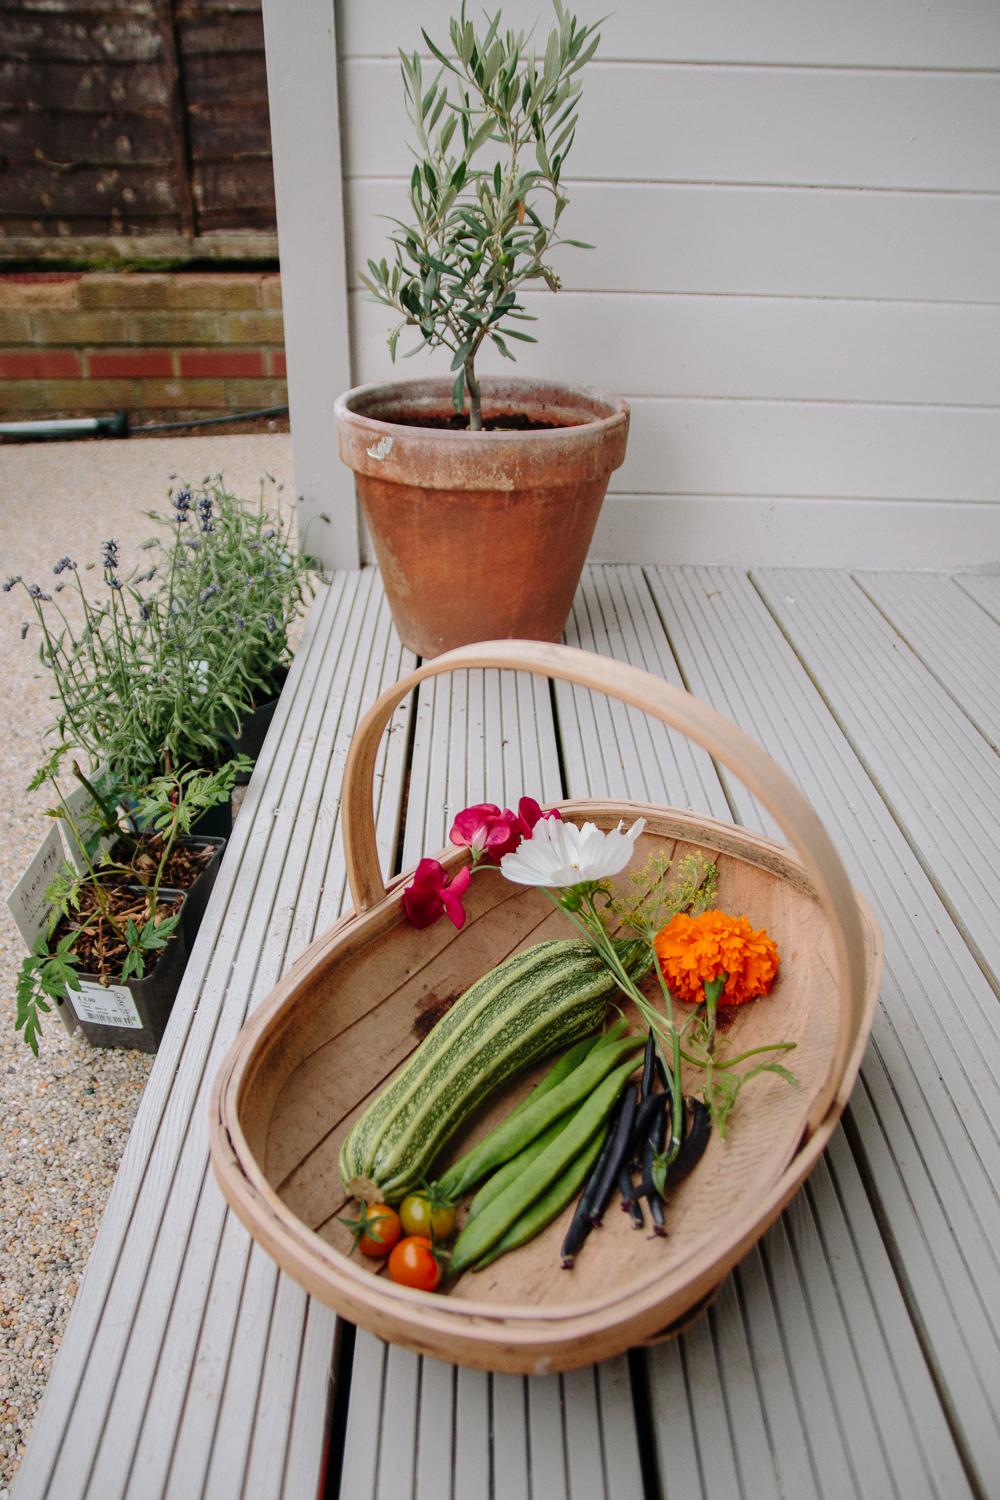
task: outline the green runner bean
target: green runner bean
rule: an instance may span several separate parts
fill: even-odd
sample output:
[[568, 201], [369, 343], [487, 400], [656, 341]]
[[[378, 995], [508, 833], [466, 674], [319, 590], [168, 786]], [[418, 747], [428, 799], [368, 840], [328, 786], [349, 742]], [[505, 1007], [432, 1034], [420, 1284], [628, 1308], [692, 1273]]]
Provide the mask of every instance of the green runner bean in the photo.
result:
[[490, 1176], [470, 1203], [467, 1222], [471, 1221], [523, 1171], [532, 1163], [569, 1122], [572, 1117], [571, 1111], [555, 1121], [533, 1141]]
[[619, 1042], [597, 1047], [562, 1082], [513, 1116], [509, 1117], [487, 1138], [449, 1168], [438, 1182], [440, 1192], [453, 1201], [521, 1150], [556, 1119], [589, 1096], [600, 1081], [622, 1062], [625, 1056], [643, 1047], [646, 1041], [640, 1037], [626, 1037]]
[[475, 1272], [481, 1271], [499, 1257], [531, 1240], [556, 1218], [582, 1187], [602, 1148], [605, 1135], [599, 1131], [584, 1150], [542, 1196], [533, 1203], [500, 1240], [472, 1267]]
[[[528, 1206], [534, 1203], [588, 1145], [600, 1129], [637, 1064], [633, 1057], [604, 1077], [564, 1129], [559, 1132], [533, 1163], [502, 1191], [459, 1235], [449, 1266], [449, 1276], [457, 1275], [480, 1260], [513, 1225]], [[586, 1070], [585, 1063], [566, 1082]], [[553, 1099], [560, 1090], [552, 1090], [547, 1099]]]

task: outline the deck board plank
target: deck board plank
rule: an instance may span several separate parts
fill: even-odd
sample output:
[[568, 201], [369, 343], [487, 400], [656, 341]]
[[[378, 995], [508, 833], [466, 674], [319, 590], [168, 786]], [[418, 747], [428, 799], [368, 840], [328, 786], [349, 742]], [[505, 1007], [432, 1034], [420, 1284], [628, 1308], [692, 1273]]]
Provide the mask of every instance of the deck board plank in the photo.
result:
[[379, 1466], [379, 1447], [382, 1431], [383, 1388], [389, 1346], [359, 1327], [356, 1336], [352, 1363], [350, 1392], [351, 1420], [347, 1422], [339, 1493], [354, 1500], [374, 1500], [376, 1479]]
[[720, 1291], [716, 1308], [706, 1323], [711, 1327], [720, 1319], [729, 1336], [716, 1341], [713, 1352], [726, 1402], [726, 1412], [734, 1456], [744, 1494], [753, 1496], [755, 1500], [781, 1500], [777, 1469], [768, 1439], [768, 1430], [754, 1370], [754, 1352], [746, 1336], [739, 1310], [735, 1278], [727, 1278]]
[[1000, 752], [1000, 624], [947, 574], [934, 573], [854, 572], [852, 578], [996, 752]]
[[[317, 1441], [326, 1446], [334, 1387], [330, 1351], [337, 1348], [338, 1321], [332, 1311], [311, 1297], [307, 1307], [298, 1369], [290, 1435], [287, 1444], [285, 1470], [279, 1500], [296, 1500], [310, 1496], [317, 1479], [315, 1453]], [[211, 1477], [206, 1492], [208, 1500], [212, 1500]], [[220, 1439], [216, 1446], [217, 1453], [225, 1451]], [[223, 1407], [223, 1416], [231, 1403], [227, 1401]]]
[[1000, 995], [1000, 799], [997, 795], [997, 756], [944, 689], [848, 575], [835, 571], [766, 569], [752, 575], [776, 621], [804, 663], [854, 750], [882, 795], [925, 872]]
[[[218, 1378], [229, 1353], [203, 1342], [217, 1327], [231, 1337], [234, 1310], [243, 1295], [251, 1241], [238, 1229], [235, 1253], [214, 1256], [228, 1215], [206, 1165], [205, 1097], [213, 1075], [248, 1006], [262, 999], [292, 955], [287, 944], [296, 906], [319, 902], [318, 892], [303, 893], [301, 879], [325, 788], [324, 755], [345, 754], [354, 723], [343, 710], [359, 668], [377, 663], [377, 672], [362, 671], [360, 681], [375, 686], [413, 661], [394, 640], [374, 570], [338, 577], [314, 608], [237, 827], [137, 1118], [53, 1378], [18, 1480], [19, 1500], [42, 1496], [124, 1495], [132, 1471], [142, 1495], [163, 1494], [168, 1482], [187, 1495], [202, 1493], [205, 1447], [195, 1444], [193, 1471], [186, 1478], [185, 1451], [177, 1443], [195, 1368]], [[257, 1375], [256, 1409], [273, 1415], [271, 1454], [261, 1460], [282, 1480], [301, 1363], [308, 1301], [268, 1264], [263, 1270], [275, 1311]], [[323, 1462], [324, 1424], [297, 1433], [297, 1474], [316, 1486]], [[301, 1384], [327, 1388], [334, 1320], [319, 1319], [308, 1352], [317, 1364]], [[221, 1299], [207, 1322], [202, 1316], [209, 1283]], [[227, 1456], [241, 1471], [255, 1457], [246, 1447]], [[210, 1400], [225, 1405], [225, 1384], [214, 1383]], [[196, 1293], [190, 1301], [175, 1294], [187, 1286]], [[292, 1320], [289, 1328], [278, 1328], [274, 1316]]]
[[574, 1500], [603, 1500], [607, 1492], [607, 1478], [603, 1454], [601, 1412], [598, 1402], [597, 1378], [594, 1367], [589, 1366], [562, 1374], [567, 1476], [569, 1491]]
[[629, 1418], [633, 1400], [628, 1360], [623, 1354], [594, 1367], [600, 1404], [602, 1446], [608, 1500], [634, 1500], [643, 1493], [641, 1465]]
[[[566, 777], [570, 796], [624, 798], [698, 808], [729, 820], [730, 809], [709, 755], [682, 736], [627, 705], [561, 681], [555, 687]], [[567, 626], [566, 641], [587, 650], [628, 661], [679, 687], [684, 684], [661, 626], [648, 609], [648, 590], [639, 567], [587, 568]]]
[[493, 1474], [495, 1500], [531, 1500], [530, 1459], [527, 1436], [525, 1381], [523, 1376], [494, 1373], [492, 1378], [493, 1450], [494, 1455]]
[[528, 1415], [533, 1493], [549, 1500], [574, 1500], [569, 1491], [565, 1449], [565, 1435], [560, 1376], [527, 1376]]
[[[455, 1367], [423, 1356], [421, 1363], [420, 1405], [418, 1435], [417, 1470], [414, 1500], [453, 1500], [454, 1485], [450, 1457], [454, 1443]], [[351, 1493], [342, 1486], [341, 1493], [346, 1497]], [[447, 1454], [447, 1461], [442, 1461], [442, 1454]]]
[[493, 1456], [490, 1439], [491, 1419], [491, 1394], [489, 1373], [479, 1370], [457, 1368], [456, 1373], [454, 1429], [454, 1493], [470, 1500], [490, 1500], [492, 1485]]
[[[923, 1334], [963, 1414], [959, 1421], [982, 1476], [998, 1474], [997, 1426], [986, 1392], [997, 1389], [996, 1342], [990, 1323], [996, 1305], [997, 1181], [997, 1084], [1000, 1068], [995, 997], [870, 779], [748, 578], [733, 568], [648, 570], [659, 612], [694, 691], [734, 719], [789, 771], [818, 810], [854, 881], [876, 908], [885, 939], [886, 965], [872, 1038], [849, 1112], [890, 1233], [890, 1245]], [[880, 1318], [894, 1305], [898, 1328], [886, 1330], [885, 1347], [892, 1355], [910, 1415], [905, 1428], [925, 1455], [925, 1472], [948, 1494], [950, 1484], [961, 1494], [965, 1481], [954, 1472], [955, 1453], [910, 1330], [910, 1354], [906, 1352], [907, 1317], [881, 1290], [870, 1299]], [[850, 1233], [871, 1239], [857, 1248], [867, 1278], [887, 1275], [880, 1236], [863, 1209], [864, 1194], [843, 1157], [837, 1174], [839, 1196], [851, 1205]], [[735, 779], [727, 776], [730, 799], [744, 823], [762, 821], [759, 808]]]
[[1000, 622], [1000, 577], [996, 573], [989, 575], [955, 575], [952, 581], [959, 587], [999, 624]]
[[394, 1500], [413, 1492], [417, 1434], [417, 1411], [415, 1397], [417, 1392], [420, 1356], [400, 1346], [390, 1345], [387, 1350], [382, 1408], [384, 1428], [375, 1493], [376, 1500]]
[[488, 801], [502, 807], [516, 805], [520, 795], [528, 794], [543, 802], [561, 798], [558, 755], [547, 680], [528, 674], [491, 671], [464, 671], [431, 679], [419, 688], [411, 768], [411, 787], [403, 839], [402, 869], [407, 869], [446, 846], [455, 815], [465, 807]]

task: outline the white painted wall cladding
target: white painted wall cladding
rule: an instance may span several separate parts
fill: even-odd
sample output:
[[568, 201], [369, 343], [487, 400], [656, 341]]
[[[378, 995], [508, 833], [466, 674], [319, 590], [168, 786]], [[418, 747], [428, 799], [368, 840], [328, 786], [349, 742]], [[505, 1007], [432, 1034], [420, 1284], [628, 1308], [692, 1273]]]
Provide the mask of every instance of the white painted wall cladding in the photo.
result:
[[[979, 569], [1000, 559], [1000, 3], [984, 0], [624, 0], [604, 25], [600, 59], [587, 68], [579, 134], [568, 164], [566, 232], [596, 244], [596, 251], [563, 250], [557, 263], [565, 291], [527, 293], [540, 343], [519, 354], [518, 369], [613, 388], [632, 402], [633, 425], [626, 465], [614, 475], [592, 554], [602, 560]], [[336, 7], [352, 379], [357, 384], [390, 376], [385, 310], [361, 300], [351, 268], [385, 252], [381, 214], [406, 214], [407, 128], [395, 48], [421, 46], [420, 23], [437, 39], [446, 37], [451, 0], [339, 0]], [[503, 12], [514, 26], [549, 19], [545, 0], [514, 0]], [[415, 375], [448, 364], [421, 354], [397, 370]]]

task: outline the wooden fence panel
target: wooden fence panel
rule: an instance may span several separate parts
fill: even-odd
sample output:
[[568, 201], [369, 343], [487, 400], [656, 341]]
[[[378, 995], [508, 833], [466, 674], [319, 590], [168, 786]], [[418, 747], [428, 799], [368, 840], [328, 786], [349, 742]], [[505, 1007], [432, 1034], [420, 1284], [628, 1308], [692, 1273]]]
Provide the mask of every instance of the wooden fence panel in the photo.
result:
[[226, 230], [274, 231], [275, 214], [261, 0], [228, 0], [224, 9], [207, 0], [43, 0], [0, 0], [0, 237], [37, 238], [178, 233], [190, 236]]

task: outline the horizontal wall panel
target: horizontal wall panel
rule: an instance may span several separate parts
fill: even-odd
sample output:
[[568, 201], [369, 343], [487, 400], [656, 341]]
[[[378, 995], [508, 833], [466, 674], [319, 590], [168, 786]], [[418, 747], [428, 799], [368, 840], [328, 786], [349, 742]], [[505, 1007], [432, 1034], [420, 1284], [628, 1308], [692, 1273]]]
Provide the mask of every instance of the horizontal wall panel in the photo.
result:
[[689, 494], [965, 501], [996, 501], [1000, 495], [1000, 412], [939, 408], [842, 405], [800, 403], [633, 399], [632, 428], [625, 463], [612, 477], [611, 490], [626, 494]]
[[[1000, 300], [1000, 196], [684, 184], [575, 182], [569, 185], [570, 206], [560, 222], [563, 234], [595, 245], [591, 252], [565, 247], [550, 257], [566, 289], [969, 301]], [[389, 253], [385, 237], [393, 227], [378, 215], [406, 220], [411, 212], [405, 179], [359, 178], [348, 180], [345, 200], [349, 271], [356, 286], [355, 268]]]
[[[515, 344], [518, 372], [601, 386], [632, 396], [712, 397], [985, 406], [1000, 402], [1000, 306], [811, 299], [528, 292], [522, 294], [523, 305], [538, 323], [514, 325], [538, 339], [537, 345]], [[392, 310], [354, 294], [354, 358], [365, 381], [391, 377], [393, 369], [386, 345], [386, 329], [400, 320]], [[512, 373], [512, 363], [488, 342], [476, 363], [481, 373]], [[418, 356], [428, 371], [449, 371], [450, 352]], [[407, 329], [401, 339], [402, 353], [420, 342], [417, 330]], [[417, 374], [411, 362], [400, 373]]]
[[[1000, 75], [984, 74], [596, 63], [588, 66], [578, 132], [566, 178], [660, 181], [705, 181], [981, 191], [1000, 191]], [[405, 112], [398, 61], [352, 58], [342, 67], [346, 176], [409, 176], [413, 162], [405, 144], [412, 131]], [[488, 166], [494, 160], [489, 147], [482, 154]]]
[[[1000, 32], [992, 0], [940, 0], [932, 5], [913, 0], [772, 0], [765, 5], [748, 5], [741, 0], [629, 0], [601, 23], [602, 57], [703, 62], [751, 62], [848, 66], [979, 69], [1000, 66]], [[350, 0], [336, 0], [337, 26], [343, 55], [393, 56], [396, 44], [411, 48], [419, 44], [421, 23], [439, 45], [448, 39], [448, 20], [455, 10], [453, 0], [425, 0], [416, 16], [410, 0], [380, 0], [377, 6]], [[535, 26], [543, 41], [551, 22], [549, 8], [537, 0], [507, 0], [503, 7], [504, 24], [518, 29]], [[479, 27], [481, 14], [470, 11]]]
[[797, 499], [766, 497], [699, 496], [642, 497], [609, 494], [600, 515], [589, 555], [591, 561], [618, 563], [648, 562], [690, 564], [705, 561], [744, 568], [765, 566], [810, 567], [820, 559], [829, 567], [975, 570], [990, 564], [1000, 568], [1000, 505], [902, 501]]

